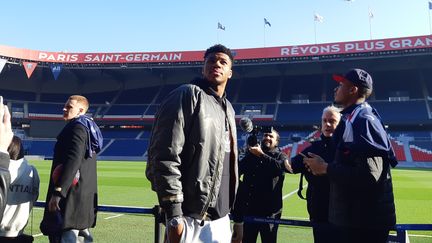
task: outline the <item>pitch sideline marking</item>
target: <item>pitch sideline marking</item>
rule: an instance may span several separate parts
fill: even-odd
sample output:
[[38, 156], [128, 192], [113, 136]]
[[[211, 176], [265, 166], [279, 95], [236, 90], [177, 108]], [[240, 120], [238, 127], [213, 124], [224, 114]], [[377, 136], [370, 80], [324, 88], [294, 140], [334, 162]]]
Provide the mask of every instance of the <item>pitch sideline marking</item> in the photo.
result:
[[[295, 190], [287, 194], [282, 197], [282, 200], [284, 200], [289, 197], [298, 192], [298, 189]], [[308, 184], [305, 184], [303, 187], [304, 189], [307, 188]]]
[[125, 214], [118, 214], [116, 215], [104, 218], [104, 219], [108, 220], [106, 219], [110, 219], [120, 217], [124, 215]]

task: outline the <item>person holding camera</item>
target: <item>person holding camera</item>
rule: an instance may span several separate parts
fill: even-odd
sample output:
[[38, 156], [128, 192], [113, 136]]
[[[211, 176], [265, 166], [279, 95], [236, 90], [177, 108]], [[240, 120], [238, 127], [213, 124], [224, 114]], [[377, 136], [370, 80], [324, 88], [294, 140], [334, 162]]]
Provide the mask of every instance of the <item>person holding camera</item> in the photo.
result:
[[239, 177], [243, 176], [243, 180], [241, 181], [235, 206], [232, 214], [235, 223], [232, 242], [244, 242], [242, 243], [256, 242], [259, 232], [263, 243], [276, 242], [278, 225], [269, 223], [253, 223], [243, 222], [244, 216], [249, 216], [266, 217], [280, 220], [282, 212], [282, 188], [284, 179], [284, 175], [286, 171], [285, 166], [288, 162], [288, 156], [281, 151], [278, 146], [279, 140], [279, 133], [271, 127], [270, 131], [263, 132], [263, 136], [261, 144], [251, 145], [249, 143], [245, 157], [239, 163]]

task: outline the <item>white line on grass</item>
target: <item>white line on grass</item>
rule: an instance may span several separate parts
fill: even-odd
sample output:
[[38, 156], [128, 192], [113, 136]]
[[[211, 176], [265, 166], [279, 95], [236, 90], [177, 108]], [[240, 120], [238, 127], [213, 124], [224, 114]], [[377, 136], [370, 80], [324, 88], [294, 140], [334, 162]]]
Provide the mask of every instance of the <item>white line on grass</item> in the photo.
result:
[[104, 218], [105, 219], [110, 219], [120, 217], [124, 215], [125, 214], [118, 214], [116, 215]]
[[[413, 237], [426, 238], [432, 238], [432, 236], [430, 235], [425, 235], [411, 234], [407, 233], [408, 238], [409, 237]], [[397, 236], [397, 234], [391, 233], [390, 234], [390, 235], [395, 236]]]
[[301, 217], [288, 216], [289, 219], [300, 220], [309, 220], [309, 218]]
[[430, 235], [425, 235], [411, 234], [407, 234], [410, 238], [411, 236], [414, 237], [419, 237], [428, 238], [432, 238], [432, 236]]
[[38, 233], [40, 234], [31, 235], [36, 238], [37, 237], [43, 236], [43, 234], [42, 233]]
[[[298, 189], [295, 190], [287, 194], [282, 197], [282, 200], [284, 200], [289, 197], [298, 192]], [[303, 187], [303, 189], [307, 188], [308, 184], [305, 184]]]

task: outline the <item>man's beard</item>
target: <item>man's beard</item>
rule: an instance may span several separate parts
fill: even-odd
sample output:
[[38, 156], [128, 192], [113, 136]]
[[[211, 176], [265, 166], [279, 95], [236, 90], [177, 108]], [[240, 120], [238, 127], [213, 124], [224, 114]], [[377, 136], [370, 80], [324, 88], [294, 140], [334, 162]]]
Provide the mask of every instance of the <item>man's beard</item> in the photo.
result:
[[261, 146], [261, 149], [264, 151], [268, 151], [272, 149], [273, 147], [270, 143], [266, 142], [263, 142]]

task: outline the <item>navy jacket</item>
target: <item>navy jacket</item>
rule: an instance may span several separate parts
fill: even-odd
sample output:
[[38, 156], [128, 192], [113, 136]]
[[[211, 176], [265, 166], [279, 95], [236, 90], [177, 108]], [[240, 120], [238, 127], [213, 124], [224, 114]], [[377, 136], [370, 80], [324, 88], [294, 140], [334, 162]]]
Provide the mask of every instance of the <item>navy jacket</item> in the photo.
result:
[[395, 208], [390, 167], [397, 164], [394, 152], [380, 117], [376, 111], [366, 103], [352, 105], [342, 111], [342, 118], [333, 136], [336, 146], [335, 163], [329, 164], [327, 174], [330, 181], [330, 193], [329, 222], [339, 226], [357, 228], [371, 228], [380, 229], [393, 227], [396, 222]]

